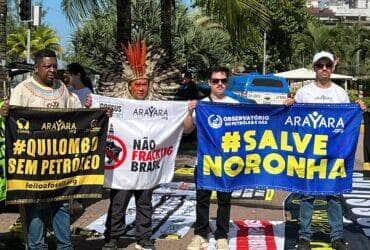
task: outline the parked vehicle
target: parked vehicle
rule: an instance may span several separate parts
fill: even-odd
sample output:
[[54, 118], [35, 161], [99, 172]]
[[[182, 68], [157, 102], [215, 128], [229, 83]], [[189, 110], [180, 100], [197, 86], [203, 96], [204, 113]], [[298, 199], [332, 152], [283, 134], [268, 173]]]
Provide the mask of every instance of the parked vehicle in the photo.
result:
[[225, 93], [231, 97], [235, 98], [242, 102], [247, 99], [248, 100], [254, 100], [258, 104], [283, 104], [286, 99], [289, 95], [289, 86], [287, 82], [284, 78], [278, 77], [271, 74], [266, 75], [262, 75], [257, 73], [250, 73], [248, 74], [234, 75], [229, 78], [227, 91]]

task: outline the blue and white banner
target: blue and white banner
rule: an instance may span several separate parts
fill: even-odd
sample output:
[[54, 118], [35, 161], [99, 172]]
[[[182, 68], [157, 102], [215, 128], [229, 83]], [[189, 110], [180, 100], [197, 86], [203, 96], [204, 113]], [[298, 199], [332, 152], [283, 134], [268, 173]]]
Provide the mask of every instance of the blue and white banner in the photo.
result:
[[352, 175], [357, 143], [362, 116], [358, 104], [295, 104], [291, 107], [274, 105], [232, 104], [209, 103], [199, 102], [196, 109], [196, 121], [198, 133], [198, 151], [197, 188], [230, 192], [231, 191], [244, 188], [271, 188], [316, 195], [325, 194], [335, 194], [349, 192], [352, 187]]

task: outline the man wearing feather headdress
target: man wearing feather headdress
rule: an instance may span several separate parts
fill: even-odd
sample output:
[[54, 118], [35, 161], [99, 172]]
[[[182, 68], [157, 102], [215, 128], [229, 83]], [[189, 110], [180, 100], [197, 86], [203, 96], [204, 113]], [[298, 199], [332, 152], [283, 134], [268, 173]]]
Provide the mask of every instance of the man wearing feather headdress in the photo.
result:
[[[159, 50], [155, 53], [146, 46], [145, 41], [139, 41], [124, 47], [125, 57], [122, 76], [117, 81], [107, 81], [100, 84], [99, 89], [99, 93], [106, 96], [139, 100], [164, 100], [173, 99], [179, 85], [176, 81], [179, 79], [180, 73], [178, 69], [174, 68], [169, 68], [166, 64], [167, 69], [161, 65], [164, 61], [162, 59], [164, 52]], [[150, 239], [152, 235], [152, 197], [153, 189], [141, 190], [123, 190], [111, 189], [110, 196], [110, 206], [108, 212], [105, 235], [107, 241], [102, 249], [117, 249], [118, 238], [126, 233], [125, 216], [128, 205], [133, 194], [135, 196], [136, 210], [136, 238], [137, 242], [135, 249], [155, 249], [154, 243]]]
[[165, 59], [165, 52], [161, 49], [155, 49], [151, 47], [147, 47], [145, 41], [139, 40], [123, 48], [125, 53], [124, 52], [122, 67], [122, 75], [118, 77], [110, 75], [103, 77], [104, 80], [98, 85], [99, 94], [106, 96], [129, 99], [146, 100], [172, 100], [174, 97], [179, 87], [180, 71], [175, 67], [167, 63]]

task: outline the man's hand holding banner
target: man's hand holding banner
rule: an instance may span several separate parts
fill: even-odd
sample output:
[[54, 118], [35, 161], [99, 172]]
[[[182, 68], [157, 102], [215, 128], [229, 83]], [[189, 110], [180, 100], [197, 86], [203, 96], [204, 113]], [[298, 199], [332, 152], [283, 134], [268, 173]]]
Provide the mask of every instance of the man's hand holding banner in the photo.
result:
[[6, 121], [6, 151], [7, 173], [7, 203], [15, 204], [45, 202], [61, 200], [67, 200], [71, 198], [100, 198], [102, 193], [102, 186], [104, 179], [103, 171], [104, 161], [104, 151], [108, 121], [105, 109], [74, 109], [69, 111], [62, 109], [18, 108], [12, 108]]
[[362, 116], [357, 104], [296, 104], [291, 107], [268, 105], [198, 103], [196, 110], [196, 114], [198, 134], [198, 155], [197, 184], [198, 188], [222, 191], [230, 191], [245, 188], [265, 187], [317, 195], [324, 194], [336, 194], [350, 191], [352, 187], [352, 174], [360, 124]]

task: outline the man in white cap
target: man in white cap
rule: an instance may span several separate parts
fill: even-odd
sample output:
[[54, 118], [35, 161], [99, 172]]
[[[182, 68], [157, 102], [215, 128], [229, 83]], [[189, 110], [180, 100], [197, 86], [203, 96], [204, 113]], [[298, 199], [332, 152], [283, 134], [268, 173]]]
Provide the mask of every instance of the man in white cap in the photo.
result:
[[335, 62], [333, 54], [325, 51], [320, 52], [315, 54], [313, 61], [313, 68], [316, 74], [316, 80], [309, 84], [298, 90], [294, 99], [298, 103], [348, 103], [350, 102], [347, 94], [343, 88], [332, 82], [330, 78], [335, 68]]
[[[316, 74], [316, 79], [311, 83], [298, 90], [293, 101], [290, 97], [286, 102], [287, 105], [291, 105], [295, 102], [300, 103], [349, 103], [350, 101], [348, 96], [345, 90], [331, 81], [331, 75], [335, 68], [335, 60], [333, 54], [325, 51], [320, 52], [315, 54], [313, 60], [313, 68]], [[343, 216], [342, 207], [339, 196], [335, 195], [328, 195], [321, 197], [327, 201], [327, 205], [328, 219], [330, 227], [330, 236], [333, 249], [342, 250], [348, 249], [348, 244], [343, 237]], [[310, 228], [314, 207], [315, 196], [309, 195], [302, 195], [301, 198], [299, 220], [299, 237], [297, 250], [306, 250], [310, 249], [310, 241], [312, 233]], [[362, 110], [366, 110], [365, 104], [360, 100], [357, 102]]]

